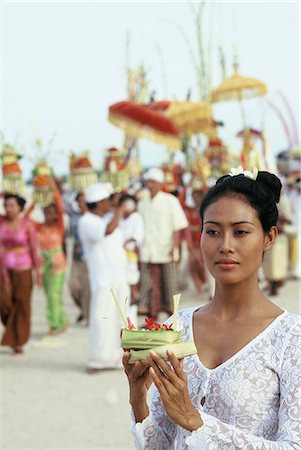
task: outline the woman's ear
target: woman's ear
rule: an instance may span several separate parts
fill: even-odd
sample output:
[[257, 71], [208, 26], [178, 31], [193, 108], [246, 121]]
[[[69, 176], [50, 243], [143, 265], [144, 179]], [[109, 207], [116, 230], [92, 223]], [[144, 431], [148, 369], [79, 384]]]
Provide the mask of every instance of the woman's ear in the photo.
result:
[[265, 252], [270, 249], [276, 238], [278, 234], [278, 231], [276, 226], [273, 226], [265, 236], [264, 239], [264, 247], [263, 251]]

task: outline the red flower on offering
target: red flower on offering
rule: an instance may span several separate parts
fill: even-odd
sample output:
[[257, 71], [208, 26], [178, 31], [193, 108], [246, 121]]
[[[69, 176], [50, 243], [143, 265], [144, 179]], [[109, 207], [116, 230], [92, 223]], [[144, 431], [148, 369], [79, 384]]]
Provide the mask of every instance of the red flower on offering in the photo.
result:
[[146, 317], [145, 321], [147, 325], [145, 329], [148, 330], [153, 330], [157, 331], [158, 330], [162, 330], [162, 329], [166, 331], [171, 330], [172, 330], [172, 324], [168, 326], [164, 324], [163, 325], [153, 322], [155, 321], [151, 318], [147, 319]]

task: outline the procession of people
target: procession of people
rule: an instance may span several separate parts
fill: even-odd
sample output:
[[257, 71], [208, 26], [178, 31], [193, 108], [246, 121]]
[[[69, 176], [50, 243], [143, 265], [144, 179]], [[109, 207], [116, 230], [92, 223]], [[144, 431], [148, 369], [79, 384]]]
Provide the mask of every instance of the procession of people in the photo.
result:
[[[126, 170], [127, 164], [116, 166], [120, 155], [116, 148], [108, 152], [109, 162], [99, 180], [87, 153], [71, 156], [69, 177], [65, 181], [56, 177], [46, 161], [39, 161], [32, 173], [32, 191], [27, 200], [23, 197], [24, 185], [14, 149], [8, 148], [4, 154], [14, 158], [15, 175], [8, 175], [3, 164], [3, 188], [0, 227], [0, 310], [3, 329], [1, 343], [14, 357], [25, 358], [31, 347], [26, 345], [31, 337], [32, 295], [34, 283], [43, 290], [47, 328], [37, 348], [41, 351], [46, 348], [55, 350], [55, 343], [71, 328], [86, 327], [88, 343], [85, 355], [78, 355], [81, 366], [89, 376], [123, 369], [128, 379], [132, 420], [131, 433], [137, 450], [154, 449], [247, 448], [262, 450], [287, 448], [295, 449], [300, 437], [298, 431], [298, 376], [301, 356], [298, 352], [300, 317], [276, 306], [268, 297], [276, 296], [288, 280], [300, 278], [299, 228], [300, 202], [300, 173], [292, 170], [278, 176], [265, 170], [237, 168], [220, 169], [220, 176], [199, 163], [189, 168], [172, 163], [146, 169], [134, 177]], [[132, 349], [120, 343], [125, 329], [139, 332], [142, 322], [147, 324], [141, 331], [146, 337], [151, 330], [181, 334], [181, 344], [194, 346], [192, 352], [175, 354], [169, 344], [165, 352], [159, 354], [160, 347], [149, 348], [144, 359], [131, 361]], [[194, 290], [195, 296], [205, 296], [207, 304], [176, 312], [175, 297], [187, 287]], [[64, 286], [68, 287], [77, 315], [74, 323], [68, 318]]]
[[[189, 273], [189, 286], [198, 293], [205, 292], [209, 301], [214, 295], [214, 281], [204, 261], [199, 245], [202, 234], [202, 221], [199, 214], [199, 209], [213, 179], [204, 180], [200, 173], [190, 173], [185, 184], [179, 167], [152, 167], [133, 180], [128, 177], [126, 186], [124, 172], [121, 179], [115, 171], [113, 180], [108, 170], [103, 181], [98, 182], [87, 153], [72, 158], [70, 183], [63, 186], [45, 162], [39, 163], [34, 170], [32, 201], [26, 205], [18, 186], [23, 186], [20, 180], [9, 183], [3, 172], [6, 183], [14, 193], [4, 191], [0, 230], [1, 266], [1, 318], [4, 329], [1, 344], [11, 347], [13, 354], [21, 354], [30, 336], [31, 296], [32, 282], [42, 287], [45, 295], [45, 311], [48, 325], [47, 336], [59, 336], [72, 326], [64, 308], [63, 288], [66, 283], [69, 287], [70, 294], [78, 311], [77, 323], [89, 326], [89, 346], [86, 363], [87, 373], [95, 373], [110, 368], [120, 368], [122, 354], [119, 341], [117, 312], [112, 299], [112, 289], [121, 302], [127, 299], [126, 307], [137, 324], [142, 317], [158, 318], [159, 314], [172, 315], [172, 296], [183, 288], [181, 281]], [[300, 180], [296, 175], [288, 174], [283, 180], [284, 191], [280, 200], [278, 227], [279, 235], [275, 244], [264, 258], [260, 276], [265, 288], [270, 295], [275, 295], [287, 279], [299, 277], [298, 232], [298, 197], [300, 200]], [[67, 265], [70, 265], [70, 276], [66, 277]], [[40, 212], [39, 221], [35, 217], [37, 208]], [[82, 167], [86, 167], [86, 171], [81, 173]], [[118, 154], [115, 148], [114, 157]]]

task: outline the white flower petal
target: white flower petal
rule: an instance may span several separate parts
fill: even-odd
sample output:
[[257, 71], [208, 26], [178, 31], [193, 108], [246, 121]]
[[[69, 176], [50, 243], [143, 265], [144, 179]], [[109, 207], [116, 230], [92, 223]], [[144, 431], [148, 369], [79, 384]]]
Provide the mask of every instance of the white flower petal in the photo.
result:
[[253, 179], [253, 173], [249, 171], [245, 171], [244, 170], [243, 175], [251, 179]]
[[236, 176], [242, 174], [243, 174], [243, 170], [242, 166], [237, 167], [239, 168], [231, 168], [229, 174], [231, 176]]
[[256, 166], [254, 166], [253, 171], [253, 179], [256, 180], [258, 175], [258, 170]]
[[236, 176], [241, 174], [251, 179], [256, 180], [258, 174], [258, 170], [257, 167], [254, 167], [252, 172], [247, 170], [245, 171], [244, 171], [242, 166], [237, 167], [239, 168], [231, 168], [229, 174], [231, 176]]

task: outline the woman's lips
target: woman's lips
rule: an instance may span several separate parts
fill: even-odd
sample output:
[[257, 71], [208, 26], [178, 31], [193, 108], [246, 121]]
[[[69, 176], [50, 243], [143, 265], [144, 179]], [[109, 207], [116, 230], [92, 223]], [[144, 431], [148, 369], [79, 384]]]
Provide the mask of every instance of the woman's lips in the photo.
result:
[[239, 263], [233, 260], [221, 260], [216, 263], [222, 270], [230, 270], [236, 267]]

